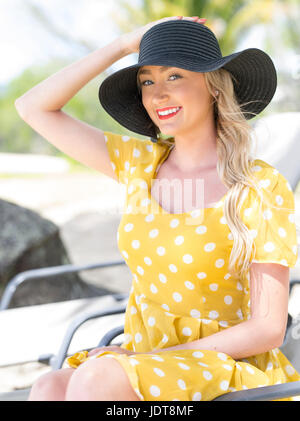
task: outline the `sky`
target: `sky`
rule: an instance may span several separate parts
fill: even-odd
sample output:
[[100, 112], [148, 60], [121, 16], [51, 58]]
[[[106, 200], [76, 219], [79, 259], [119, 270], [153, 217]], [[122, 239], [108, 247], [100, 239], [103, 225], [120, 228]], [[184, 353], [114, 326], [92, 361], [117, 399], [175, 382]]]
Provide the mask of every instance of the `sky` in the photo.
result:
[[[28, 3], [41, 5], [51, 20], [55, 19], [55, 23], [65, 32], [74, 38], [74, 27], [78, 36], [91, 42], [97, 47], [106, 45], [119, 35], [118, 29], [110, 17], [110, 12], [117, 13], [117, 0], [111, 0], [5, 0], [0, 0], [0, 45], [1, 51], [0, 84], [4, 84], [21, 73], [25, 68], [35, 64], [41, 64], [58, 56], [74, 58], [74, 50], [70, 44], [59, 41], [46, 30], [28, 12]], [[133, 64], [135, 54], [124, 58], [119, 61], [117, 68]], [[79, 59], [84, 52], [77, 51]], [[139, 0], [128, 0], [134, 4]]]
[[[85, 51], [76, 50], [68, 43], [60, 41], [35, 20], [28, 11], [28, 5], [35, 4], [43, 7], [47, 14], [49, 20], [55, 22], [63, 32], [67, 32], [73, 38], [79, 37], [92, 43], [96, 48], [106, 45], [119, 35], [119, 31], [109, 14], [114, 13], [120, 13], [118, 6], [118, 0], [0, 0], [0, 46], [1, 50], [0, 85], [4, 85], [28, 67], [35, 64], [40, 65], [48, 62], [58, 56], [66, 58], [70, 56], [70, 62], [85, 55]], [[296, 76], [300, 78], [300, 57], [285, 50], [280, 50], [280, 40], [276, 39], [276, 21], [269, 31], [273, 31], [272, 38], [276, 47], [276, 56], [271, 56], [277, 68], [288, 65]], [[255, 26], [246, 39], [240, 40], [237, 51], [251, 47], [264, 48], [264, 38], [267, 28]], [[131, 54], [115, 63], [112, 67], [113, 71], [137, 63], [137, 54]], [[131, 5], [138, 5], [140, 0], [127, 0]]]

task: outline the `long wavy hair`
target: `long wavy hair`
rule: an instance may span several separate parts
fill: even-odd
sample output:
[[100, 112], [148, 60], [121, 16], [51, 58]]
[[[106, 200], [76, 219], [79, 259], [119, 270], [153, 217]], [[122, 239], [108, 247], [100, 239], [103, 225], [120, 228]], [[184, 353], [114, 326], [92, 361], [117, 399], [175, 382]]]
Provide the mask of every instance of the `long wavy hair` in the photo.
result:
[[[251, 154], [251, 145], [252, 139], [251, 134], [252, 128], [242, 111], [244, 104], [240, 105], [237, 101], [234, 90], [233, 76], [223, 68], [204, 74], [207, 88], [213, 99], [212, 103], [217, 136], [217, 172], [222, 182], [228, 189], [224, 203], [224, 214], [233, 237], [233, 245], [229, 262], [228, 270], [231, 275], [243, 280], [248, 276], [250, 265], [256, 250], [254, 239], [251, 233], [240, 217], [240, 210], [244, 200], [251, 187], [256, 191], [260, 199], [260, 213], [263, 203], [267, 203], [268, 206], [291, 211], [290, 209], [275, 206], [267, 199], [267, 194], [263, 194], [257, 180], [253, 175], [251, 167], [255, 158]], [[171, 146], [175, 141], [173, 137], [163, 138], [156, 125], [158, 143], [165, 144]], [[141, 86], [138, 81], [138, 88], [141, 96]], [[216, 97], [215, 90], [219, 91]]]

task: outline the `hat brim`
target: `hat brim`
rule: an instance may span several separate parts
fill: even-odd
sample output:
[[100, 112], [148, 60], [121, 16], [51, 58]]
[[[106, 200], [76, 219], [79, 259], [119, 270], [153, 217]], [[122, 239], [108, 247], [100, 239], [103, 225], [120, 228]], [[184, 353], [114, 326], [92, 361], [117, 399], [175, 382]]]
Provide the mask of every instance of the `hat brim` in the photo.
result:
[[232, 73], [235, 95], [247, 120], [256, 116], [269, 104], [275, 93], [277, 85], [277, 79], [276, 70], [270, 57], [260, 49], [250, 48], [216, 60], [200, 62], [191, 57], [177, 55], [176, 59], [166, 56], [149, 60], [122, 69], [112, 74], [103, 81], [99, 89], [99, 100], [105, 111], [123, 126], [133, 132], [149, 137], [156, 137], [155, 127], [142, 103], [137, 87], [137, 72], [140, 67], [147, 65], [173, 66], [187, 70], [204, 73], [223, 68]]

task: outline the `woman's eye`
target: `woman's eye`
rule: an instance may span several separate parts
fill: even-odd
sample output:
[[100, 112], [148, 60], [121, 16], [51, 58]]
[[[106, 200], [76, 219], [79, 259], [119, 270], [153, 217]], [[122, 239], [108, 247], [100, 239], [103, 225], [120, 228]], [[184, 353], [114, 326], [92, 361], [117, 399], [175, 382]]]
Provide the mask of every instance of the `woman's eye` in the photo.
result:
[[[176, 80], [178, 78], [181, 78], [181, 76], [177, 74], [173, 74], [168, 77], [171, 78], [174, 76], [177, 78], [175, 79], [172, 80]], [[149, 85], [145, 83], [147, 82], [151, 82], [151, 80], [146, 80], [140, 83], [142, 84], [140, 85], [144, 86], [148, 86]]]

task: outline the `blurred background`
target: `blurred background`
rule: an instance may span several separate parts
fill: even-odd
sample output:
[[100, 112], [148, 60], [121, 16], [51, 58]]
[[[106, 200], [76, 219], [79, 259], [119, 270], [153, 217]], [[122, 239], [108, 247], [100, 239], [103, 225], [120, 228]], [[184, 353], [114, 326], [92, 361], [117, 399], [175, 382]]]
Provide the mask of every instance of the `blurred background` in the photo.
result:
[[[224, 56], [250, 47], [261, 48], [271, 56], [278, 72], [278, 88], [270, 105], [259, 115], [259, 119], [280, 115], [292, 116], [292, 122], [281, 126], [280, 137], [289, 131], [299, 134], [300, 90], [300, 7], [297, 0], [92, 0], [0, 0], [0, 37], [1, 55], [0, 78], [0, 209], [2, 232], [0, 236], [0, 295], [13, 276], [24, 270], [68, 263], [83, 264], [122, 259], [116, 237], [124, 191], [115, 181], [84, 166], [59, 151], [21, 120], [14, 106], [15, 99], [41, 81], [70, 63], [107, 44], [121, 35], [147, 23], [168, 16], [198, 16], [207, 18], [206, 24], [217, 36]], [[113, 292], [129, 292], [131, 277], [126, 267], [118, 267], [107, 270], [86, 272], [79, 277], [56, 281], [21, 286], [10, 304], [10, 308], [22, 307], [106, 294]], [[103, 130], [140, 137], [119, 125], [101, 108], [98, 99], [98, 90], [102, 80], [114, 71], [137, 62], [138, 54], [131, 54], [117, 62], [83, 88], [63, 109], [71, 115]], [[0, 391], [13, 388], [10, 372]], [[299, 188], [294, 184], [295, 198], [299, 199]]]

